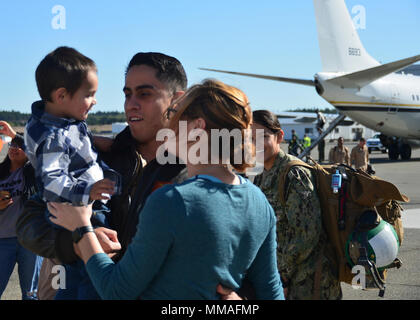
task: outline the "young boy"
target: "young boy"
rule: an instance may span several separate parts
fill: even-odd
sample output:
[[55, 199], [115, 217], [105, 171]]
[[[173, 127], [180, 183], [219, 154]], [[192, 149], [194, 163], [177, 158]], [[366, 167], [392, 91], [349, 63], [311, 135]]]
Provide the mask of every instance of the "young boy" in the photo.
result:
[[[96, 104], [95, 94], [98, 86], [97, 70], [94, 62], [74, 49], [66, 47], [59, 47], [44, 58], [36, 69], [36, 83], [42, 100], [32, 103], [32, 114], [25, 128], [25, 151], [31, 164], [35, 169], [36, 181], [40, 197], [47, 202], [68, 202], [75, 206], [87, 205], [96, 200], [104, 201], [109, 199], [110, 195], [120, 193], [120, 177], [116, 172], [110, 169], [103, 163], [99, 164], [97, 154], [93, 148], [90, 135], [85, 121], [91, 108]], [[94, 226], [107, 226], [106, 217], [107, 209], [103, 203], [96, 201], [93, 207], [95, 211], [92, 222]], [[80, 278], [81, 282], [85, 282], [87, 276], [82, 263], [76, 267], [76, 271], [84, 272]], [[92, 299], [96, 297], [88, 294], [84, 298]]]
[[114, 182], [104, 178], [104, 173], [97, 161], [97, 154], [92, 148], [90, 136], [85, 121], [90, 110], [96, 102], [95, 95], [98, 85], [97, 70], [94, 62], [72, 48], [60, 47], [43, 58], [36, 71], [36, 79], [38, 90], [42, 100], [35, 102], [32, 106], [32, 115], [25, 128], [25, 151], [30, 161], [36, 170], [36, 175], [41, 197], [46, 201], [55, 202], [69, 202], [77, 206], [90, 204], [93, 200], [110, 199], [106, 194], [114, 194]]

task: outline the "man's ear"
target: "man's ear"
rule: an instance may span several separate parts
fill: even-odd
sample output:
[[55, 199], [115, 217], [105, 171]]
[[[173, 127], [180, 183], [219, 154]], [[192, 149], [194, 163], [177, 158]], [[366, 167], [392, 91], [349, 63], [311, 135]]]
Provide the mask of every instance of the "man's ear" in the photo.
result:
[[51, 93], [51, 96], [52, 102], [56, 103], [60, 103], [63, 102], [68, 95], [68, 93], [66, 89], [62, 87], [55, 90]]
[[185, 93], [185, 91], [176, 91], [173, 95], [171, 101], [172, 104], [175, 101]]

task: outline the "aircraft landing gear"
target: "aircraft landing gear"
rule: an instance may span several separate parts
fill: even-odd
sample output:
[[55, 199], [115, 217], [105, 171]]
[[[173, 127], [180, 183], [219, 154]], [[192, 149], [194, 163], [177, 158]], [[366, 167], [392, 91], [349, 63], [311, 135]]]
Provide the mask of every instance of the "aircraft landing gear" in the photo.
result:
[[390, 160], [398, 160], [400, 153], [399, 154], [399, 149], [397, 144], [392, 144], [391, 146], [390, 144], [388, 151], [388, 155]]
[[401, 159], [404, 160], [409, 160], [411, 157], [411, 146], [408, 144], [402, 144], [400, 147], [400, 151]]
[[388, 155], [390, 160], [396, 161], [401, 156], [402, 161], [403, 160], [409, 160], [411, 157], [412, 149], [410, 145], [400, 140], [402, 139], [391, 138], [387, 138], [386, 141], [383, 139], [386, 144], [388, 147]]

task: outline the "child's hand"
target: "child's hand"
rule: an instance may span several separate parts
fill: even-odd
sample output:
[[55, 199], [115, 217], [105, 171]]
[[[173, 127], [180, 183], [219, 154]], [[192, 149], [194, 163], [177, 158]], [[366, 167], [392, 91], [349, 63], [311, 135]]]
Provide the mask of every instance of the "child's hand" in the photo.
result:
[[13, 202], [12, 198], [0, 198], [0, 210], [4, 210], [5, 209], [12, 204], [13, 204]]
[[93, 200], [106, 200], [110, 199], [110, 195], [114, 194], [114, 190], [115, 182], [112, 181], [108, 179], [102, 179], [94, 184], [91, 189], [90, 194], [90, 199]]

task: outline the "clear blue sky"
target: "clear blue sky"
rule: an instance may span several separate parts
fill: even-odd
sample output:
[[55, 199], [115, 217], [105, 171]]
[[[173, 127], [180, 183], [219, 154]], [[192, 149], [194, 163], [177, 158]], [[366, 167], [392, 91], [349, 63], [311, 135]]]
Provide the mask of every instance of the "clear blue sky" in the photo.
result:
[[[286, 1], [282, 0], [216, 0], [208, 1], [186, 0], [161, 0], [158, 7], [155, 1], [131, 0], [114, 1], [102, 0], [81, 1], [77, 0], [17, 0], [0, 2], [0, 109], [13, 110], [29, 113], [31, 103], [39, 99], [33, 73], [41, 59], [49, 52], [61, 45], [72, 46], [96, 61], [99, 71], [99, 86], [95, 111], [123, 111], [123, 100], [124, 69], [133, 55], [140, 51], [159, 51], [176, 57], [184, 64], [190, 85], [208, 77], [218, 78], [245, 91], [254, 109], [268, 108], [274, 111], [300, 107], [330, 107], [311, 87], [200, 71], [199, 67], [217, 68], [236, 71], [310, 79], [321, 69], [313, 5], [311, 0]], [[354, 5], [363, 5], [366, 10], [366, 28], [358, 32], [368, 52], [379, 61], [386, 62], [420, 54], [420, 4], [418, 0], [346, 0], [347, 7], [351, 9]], [[51, 9], [56, 5], [62, 5], [66, 11], [66, 29], [54, 29], [51, 24], [55, 15]]]

